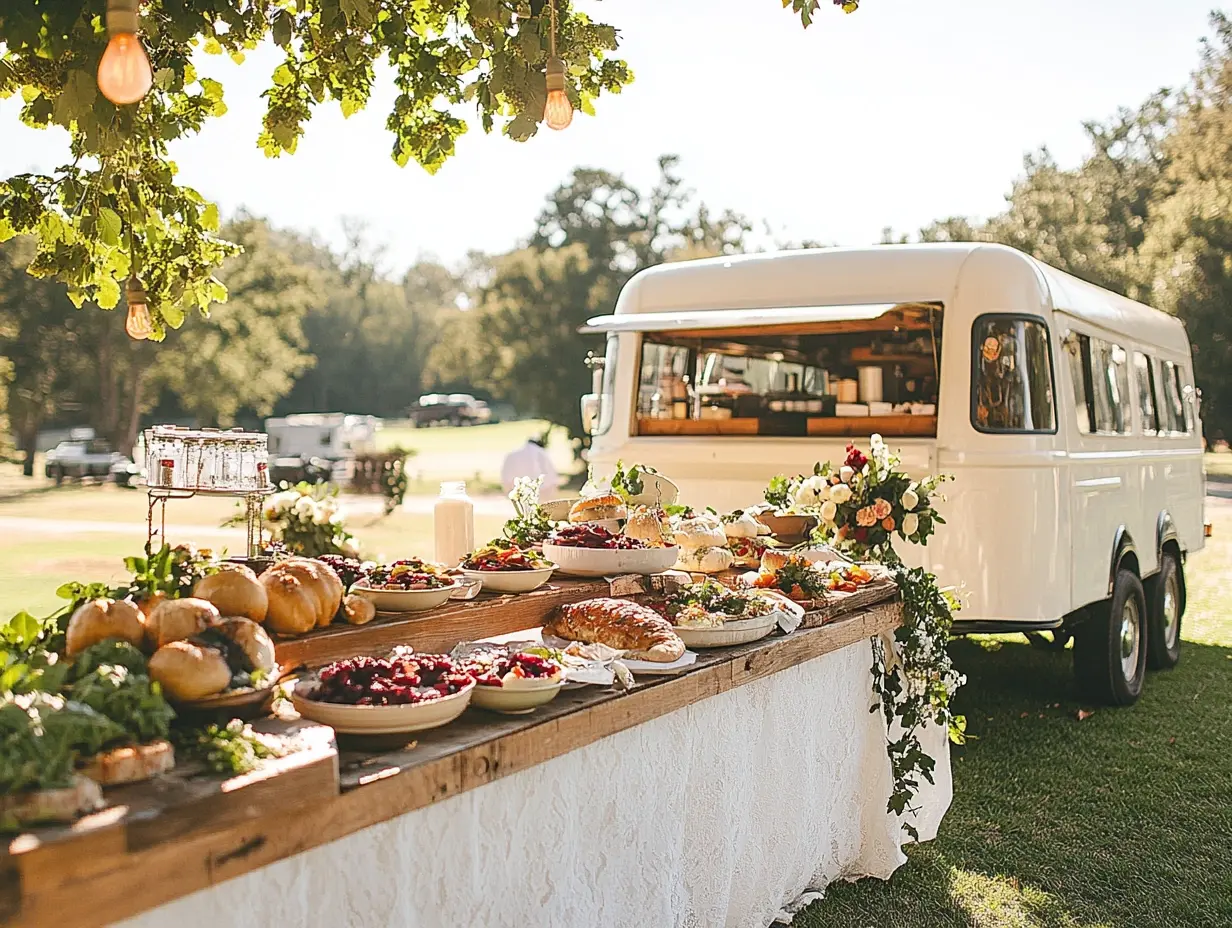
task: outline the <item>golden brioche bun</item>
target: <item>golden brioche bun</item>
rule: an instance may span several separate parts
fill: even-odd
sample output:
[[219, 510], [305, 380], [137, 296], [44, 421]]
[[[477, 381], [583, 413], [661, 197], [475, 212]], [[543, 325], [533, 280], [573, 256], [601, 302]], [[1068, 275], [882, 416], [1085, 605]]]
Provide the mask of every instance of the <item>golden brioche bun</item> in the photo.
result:
[[145, 630], [140, 610], [131, 601], [100, 598], [84, 603], [71, 616], [66, 633], [66, 655], [71, 658], [92, 645], [109, 638], [118, 638], [141, 648], [145, 637]]
[[356, 595], [348, 595], [344, 598], [343, 605], [344, 615], [348, 623], [354, 625], [361, 625], [366, 624], [374, 619], [376, 614], [376, 607], [371, 601]]
[[254, 670], [269, 672], [275, 668], [275, 646], [269, 635], [263, 627], [250, 619], [239, 617], [228, 617], [220, 620], [215, 629], [236, 644], [244, 653]]
[[170, 699], [177, 701], [188, 701], [200, 699], [223, 692], [230, 684], [232, 672], [223, 656], [217, 649], [184, 640], [174, 640], [159, 648], [149, 660], [148, 668], [151, 677], [159, 683]]
[[211, 603], [203, 599], [193, 598], [185, 598], [163, 601], [151, 611], [146, 623], [146, 639], [151, 649], [156, 650], [173, 641], [185, 639], [216, 623], [220, 617], [219, 610]]
[[256, 622], [264, 621], [268, 608], [268, 598], [264, 587], [258, 582], [256, 574], [246, 566], [238, 564], [226, 564], [218, 572], [200, 579], [194, 589], [194, 596], [212, 602], [223, 616], [242, 616]]
[[569, 514], [569, 521], [573, 523], [592, 521], [601, 521], [617, 519], [622, 520], [628, 517], [627, 508], [622, 498], [615, 494], [607, 494], [578, 500], [571, 508]]

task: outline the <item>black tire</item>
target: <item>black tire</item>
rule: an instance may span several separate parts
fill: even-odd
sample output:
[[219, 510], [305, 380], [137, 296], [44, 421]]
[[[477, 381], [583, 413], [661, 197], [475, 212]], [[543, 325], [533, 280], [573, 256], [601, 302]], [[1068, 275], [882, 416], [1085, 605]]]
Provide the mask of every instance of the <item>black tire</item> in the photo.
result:
[[1079, 685], [1090, 698], [1106, 704], [1122, 706], [1134, 703], [1140, 696], [1145, 677], [1147, 645], [1147, 618], [1145, 594], [1141, 582], [1133, 572], [1121, 568], [1117, 574], [1111, 601], [1092, 606], [1090, 618], [1076, 629], [1074, 641], [1074, 667]]
[[1179, 662], [1181, 642], [1181, 625], [1184, 609], [1184, 587], [1180, 564], [1173, 554], [1165, 553], [1161, 560], [1159, 572], [1152, 581], [1148, 606], [1147, 665], [1152, 670], [1170, 669]]

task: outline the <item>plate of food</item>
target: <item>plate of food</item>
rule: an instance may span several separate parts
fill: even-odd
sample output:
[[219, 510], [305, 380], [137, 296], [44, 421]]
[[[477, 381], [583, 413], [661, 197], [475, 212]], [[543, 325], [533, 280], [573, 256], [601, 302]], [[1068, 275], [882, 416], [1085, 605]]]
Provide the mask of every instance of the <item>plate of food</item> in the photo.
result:
[[268, 633], [257, 623], [243, 617], [229, 617], [184, 638], [170, 641], [158, 648], [150, 658], [148, 665], [150, 677], [158, 683], [169, 701], [180, 709], [194, 711], [222, 709], [259, 711], [273, 699], [281, 671], [275, 661], [274, 644]]
[[467, 580], [480, 583], [485, 590], [500, 593], [526, 593], [538, 588], [547, 582], [556, 568], [555, 564], [530, 549], [525, 549], [503, 539], [496, 539], [469, 555], [461, 564], [461, 572]]
[[600, 526], [579, 524], [557, 530], [546, 539], [543, 546], [544, 554], [563, 573], [575, 576], [598, 577], [628, 574], [650, 575], [670, 569], [676, 562], [679, 552], [679, 546], [649, 547], [641, 540], [612, 532]]
[[686, 654], [685, 644], [667, 619], [649, 607], [630, 600], [607, 598], [596, 598], [557, 607], [548, 617], [543, 627], [543, 634], [567, 641], [602, 644], [621, 652], [624, 658], [658, 664], [673, 664]]
[[856, 564], [835, 562], [813, 561], [803, 554], [787, 554], [780, 552], [766, 551], [760, 570], [745, 576], [746, 584], [757, 589], [777, 590], [795, 602], [808, 603], [823, 599], [832, 592], [843, 594], [855, 592], [876, 579], [868, 570]]
[[552, 649], [544, 647], [518, 649], [496, 645], [488, 649], [473, 651], [460, 666], [477, 680], [471, 701], [477, 707], [505, 714], [526, 714], [554, 699], [565, 683], [565, 668]]
[[355, 595], [368, 600], [381, 612], [403, 613], [425, 611], [441, 605], [465, 588], [473, 586], [478, 592], [478, 584], [469, 581], [465, 584], [445, 568], [417, 558], [396, 561], [388, 565], [371, 569], [364, 578], [357, 581], [352, 588]]
[[386, 658], [356, 657], [335, 662], [324, 667], [314, 676], [299, 681], [291, 694], [292, 704], [302, 717], [328, 725], [343, 734], [376, 735], [405, 733], [440, 727], [456, 719], [466, 708], [476, 687], [475, 679], [448, 656], [410, 653]]
[[733, 590], [716, 581], [708, 579], [680, 589], [652, 607], [671, 622], [676, 633], [689, 648], [728, 647], [752, 642], [768, 636], [779, 623], [786, 605], [768, 592], [757, 590]]

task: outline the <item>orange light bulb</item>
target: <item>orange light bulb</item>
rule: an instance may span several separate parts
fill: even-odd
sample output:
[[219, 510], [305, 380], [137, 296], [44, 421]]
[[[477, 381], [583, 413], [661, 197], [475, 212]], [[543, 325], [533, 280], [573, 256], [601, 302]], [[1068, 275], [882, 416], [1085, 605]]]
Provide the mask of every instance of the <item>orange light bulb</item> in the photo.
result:
[[108, 100], [117, 105], [131, 104], [140, 101], [152, 87], [152, 72], [150, 62], [138, 37], [132, 33], [121, 32], [113, 34], [99, 64], [97, 78], [99, 89]]
[[153, 335], [153, 325], [151, 316], [148, 309], [148, 297], [139, 280], [135, 277], [131, 277], [126, 286], [126, 299], [128, 306], [128, 312], [125, 324], [125, 330], [130, 337], [136, 340], [147, 340]]
[[573, 114], [573, 107], [565, 91], [564, 65], [562, 60], [556, 57], [548, 59], [546, 70], [546, 82], [547, 98], [544, 113], [544, 118], [548, 126], [555, 130], [563, 130], [570, 125]]
[[568, 127], [571, 123], [573, 115], [573, 107], [566, 93], [562, 90], [555, 90], [548, 93], [544, 116], [547, 124], [553, 130], [562, 130]]

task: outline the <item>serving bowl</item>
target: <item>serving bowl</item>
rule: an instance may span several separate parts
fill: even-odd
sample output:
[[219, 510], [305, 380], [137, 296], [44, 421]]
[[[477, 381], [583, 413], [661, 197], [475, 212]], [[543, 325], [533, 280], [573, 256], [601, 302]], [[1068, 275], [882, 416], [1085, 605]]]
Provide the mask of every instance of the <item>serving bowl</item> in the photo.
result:
[[553, 700], [560, 691], [565, 682], [563, 678], [555, 680], [522, 680], [515, 684], [500, 687], [476, 685], [471, 702], [477, 707], [505, 714], [525, 714]]
[[353, 585], [351, 592], [373, 603], [376, 609], [381, 612], [404, 613], [426, 611], [441, 605], [450, 599], [464, 584], [456, 581], [448, 586], [424, 590], [381, 590], [368, 588], [362, 580]]
[[556, 569], [554, 565], [549, 567], [531, 570], [486, 571], [462, 569], [462, 574], [468, 581], [481, 583], [483, 589], [495, 593], [525, 593], [537, 589], [546, 583]]
[[776, 515], [772, 513], [766, 512], [759, 514], [756, 518], [770, 529], [774, 537], [781, 542], [787, 544], [797, 544], [805, 540], [818, 524], [816, 517], [805, 515]]
[[651, 575], [671, 569], [676, 564], [680, 546], [634, 549], [606, 549], [560, 546], [545, 542], [543, 548], [545, 557], [556, 564], [559, 571], [564, 574], [582, 577], [598, 577], [630, 574]]
[[765, 616], [725, 622], [722, 626], [710, 628], [682, 627], [674, 627], [674, 630], [688, 648], [710, 648], [729, 647], [754, 642], [769, 635], [778, 624], [778, 614], [772, 613]]
[[369, 735], [395, 734], [425, 730], [442, 726], [456, 719], [466, 708], [476, 687], [473, 681], [457, 693], [422, 703], [385, 706], [359, 706], [319, 701], [309, 697], [318, 684], [317, 679], [309, 678], [297, 683], [292, 692], [291, 699], [293, 706], [302, 717], [330, 726], [342, 734]]

